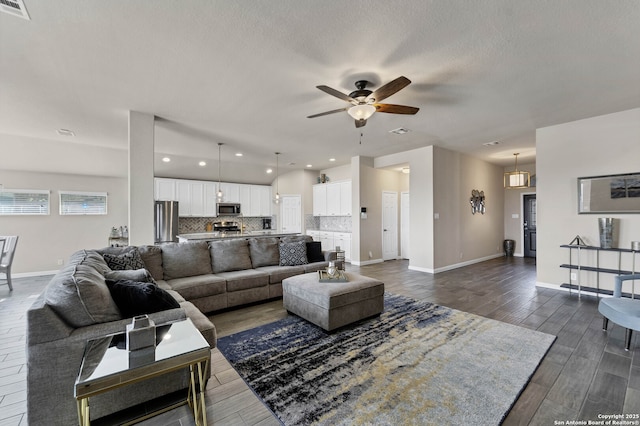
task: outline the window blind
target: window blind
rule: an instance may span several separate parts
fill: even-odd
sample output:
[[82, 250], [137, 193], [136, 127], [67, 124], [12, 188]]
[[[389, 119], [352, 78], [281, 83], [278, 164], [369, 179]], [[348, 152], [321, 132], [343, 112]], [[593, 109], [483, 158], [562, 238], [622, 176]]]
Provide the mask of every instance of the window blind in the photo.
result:
[[66, 191], [59, 191], [60, 197], [60, 215], [107, 215], [107, 192], [88, 192]]
[[0, 215], [49, 215], [50, 211], [50, 191], [46, 190], [31, 190], [9, 189], [0, 190]]

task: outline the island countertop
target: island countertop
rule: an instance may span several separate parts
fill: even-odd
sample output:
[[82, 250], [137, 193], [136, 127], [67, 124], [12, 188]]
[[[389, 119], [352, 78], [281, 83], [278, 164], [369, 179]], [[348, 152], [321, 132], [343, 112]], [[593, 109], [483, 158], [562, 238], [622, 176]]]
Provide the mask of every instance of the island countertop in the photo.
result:
[[274, 231], [248, 231], [250, 232], [238, 233], [233, 233], [213, 232], [197, 233], [181, 234], [177, 236], [179, 242], [198, 241], [209, 241], [227, 239], [249, 238], [260, 237], [278, 237], [296, 235], [303, 235], [299, 233], [278, 233]]

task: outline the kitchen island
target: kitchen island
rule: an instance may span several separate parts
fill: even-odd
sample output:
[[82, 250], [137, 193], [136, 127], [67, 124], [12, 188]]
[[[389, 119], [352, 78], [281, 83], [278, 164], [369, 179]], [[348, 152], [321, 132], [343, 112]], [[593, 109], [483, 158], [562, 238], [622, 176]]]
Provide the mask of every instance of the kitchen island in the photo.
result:
[[295, 235], [301, 235], [298, 233], [278, 233], [275, 231], [270, 231], [251, 231], [240, 233], [211, 232], [183, 234], [177, 235], [179, 242], [200, 241], [210, 241], [226, 239], [251, 238], [270, 237], [279, 237]]

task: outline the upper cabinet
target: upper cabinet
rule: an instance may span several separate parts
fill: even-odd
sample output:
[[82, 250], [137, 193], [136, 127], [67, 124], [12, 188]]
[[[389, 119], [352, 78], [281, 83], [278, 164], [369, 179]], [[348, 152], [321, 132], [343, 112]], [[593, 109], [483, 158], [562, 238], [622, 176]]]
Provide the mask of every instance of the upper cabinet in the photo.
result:
[[327, 184], [319, 184], [313, 186], [313, 216], [327, 216]]
[[[155, 178], [154, 183], [155, 201], [179, 201], [179, 217], [216, 217], [216, 197], [219, 183], [210, 181], [201, 181], [181, 179]], [[271, 187], [264, 185], [255, 185], [221, 182], [220, 187], [223, 192], [223, 202], [240, 203], [243, 216], [248, 217], [262, 217], [271, 216]]]
[[351, 181], [343, 181], [334, 183], [318, 184], [313, 186], [313, 216], [351, 216], [352, 212], [351, 204], [352, 202], [352, 190]]
[[155, 200], [160, 201], [178, 201], [176, 191], [176, 179], [160, 178], [154, 178], [155, 196]]

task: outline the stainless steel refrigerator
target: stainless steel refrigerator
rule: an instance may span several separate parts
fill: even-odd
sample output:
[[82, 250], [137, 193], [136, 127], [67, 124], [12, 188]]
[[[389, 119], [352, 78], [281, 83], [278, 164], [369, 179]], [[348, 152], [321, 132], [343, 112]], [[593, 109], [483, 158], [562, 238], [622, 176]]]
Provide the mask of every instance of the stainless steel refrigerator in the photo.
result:
[[179, 219], [178, 216], [178, 201], [155, 201], [154, 223], [155, 227], [155, 243], [158, 244], [168, 242], [177, 242], [178, 228]]

